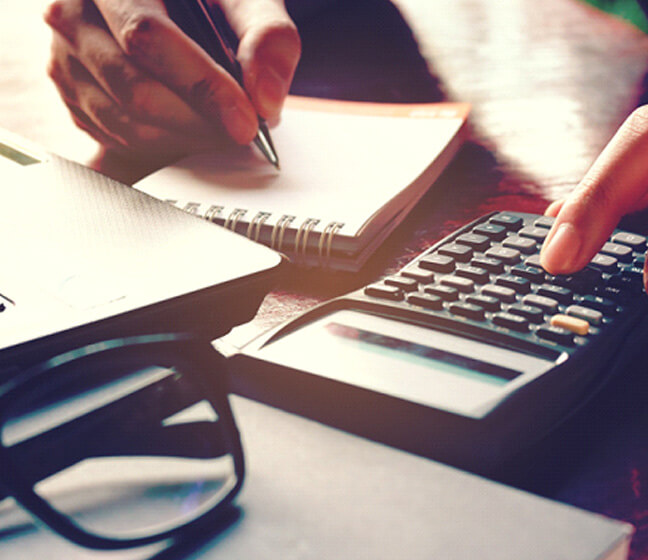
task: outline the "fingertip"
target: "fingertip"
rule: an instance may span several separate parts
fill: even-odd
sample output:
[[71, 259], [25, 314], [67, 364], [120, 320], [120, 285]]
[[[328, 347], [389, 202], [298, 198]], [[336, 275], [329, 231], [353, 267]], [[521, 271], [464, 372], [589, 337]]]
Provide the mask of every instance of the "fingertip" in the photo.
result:
[[580, 267], [579, 258], [581, 254], [582, 242], [581, 236], [575, 226], [569, 222], [564, 222], [559, 224], [555, 224], [546, 239], [542, 247], [540, 254], [540, 262], [542, 267], [551, 274], [561, 274], [571, 272]]
[[552, 202], [549, 205], [545, 210], [544, 215], [550, 217], [555, 217], [557, 216], [565, 201], [564, 199], [560, 199]]

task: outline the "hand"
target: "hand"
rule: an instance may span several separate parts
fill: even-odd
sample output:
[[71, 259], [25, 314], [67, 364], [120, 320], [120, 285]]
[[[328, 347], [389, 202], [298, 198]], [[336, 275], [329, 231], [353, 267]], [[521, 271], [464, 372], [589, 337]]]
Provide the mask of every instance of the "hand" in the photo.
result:
[[[567, 274], [584, 268], [609, 237], [622, 216], [648, 207], [648, 104], [635, 110], [622, 125], [575, 190], [566, 199], [553, 202], [544, 213], [556, 219], [541, 251], [541, 265], [552, 274]], [[644, 266], [644, 284], [648, 292], [648, 268]]]
[[288, 16], [282, 0], [220, 0], [219, 4], [240, 39], [238, 57], [242, 66], [247, 93], [168, 17], [163, 0], [56, 0], [46, 9], [45, 20], [53, 30], [52, 50], [48, 71], [77, 125], [91, 135], [107, 150], [115, 149], [166, 160], [220, 145], [232, 139], [241, 145], [251, 142], [257, 131], [257, 113], [271, 121], [277, 119], [292, 79], [300, 54], [300, 41], [296, 28]]

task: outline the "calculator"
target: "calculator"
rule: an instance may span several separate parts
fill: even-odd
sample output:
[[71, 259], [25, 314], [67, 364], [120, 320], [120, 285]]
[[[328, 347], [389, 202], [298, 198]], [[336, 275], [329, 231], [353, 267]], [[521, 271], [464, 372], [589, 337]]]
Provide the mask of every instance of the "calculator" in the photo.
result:
[[643, 290], [643, 271], [646, 237], [617, 229], [586, 268], [571, 275], [553, 276], [540, 267], [539, 250], [553, 223], [553, 218], [517, 212], [498, 212], [481, 217], [438, 242], [397, 272], [354, 292], [326, 302], [253, 341], [231, 358], [234, 391], [406, 450], [480, 472], [488, 472], [497, 468], [555, 429], [626, 368], [637, 368], [648, 339], [648, 299]]

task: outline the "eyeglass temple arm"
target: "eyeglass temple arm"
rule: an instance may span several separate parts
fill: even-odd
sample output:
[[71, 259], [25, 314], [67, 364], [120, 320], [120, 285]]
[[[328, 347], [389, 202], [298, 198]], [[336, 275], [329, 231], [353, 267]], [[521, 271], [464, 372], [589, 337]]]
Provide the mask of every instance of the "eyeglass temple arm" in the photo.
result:
[[[230, 451], [223, 436], [221, 421], [201, 421], [163, 426], [162, 421], [175, 413], [196, 403], [197, 399], [189, 395], [181, 402], [176, 394], [165, 402], [159, 398], [160, 386], [169, 380], [162, 380], [48, 431], [21, 442], [9, 448], [10, 452], [29, 464], [30, 482], [40, 481], [86, 458], [113, 456], [168, 456], [202, 458], [212, 458], [222, 456]], [[157, 392], [156, 408], [148, 407], [147, 412], [155, 413], [156, 417], [137, 414], [152, 392]], [[126, 430], [116, 428], [116, 419], [122, 428], [127, 426]], [[0, 491], [0, 501], [5, 497]]]

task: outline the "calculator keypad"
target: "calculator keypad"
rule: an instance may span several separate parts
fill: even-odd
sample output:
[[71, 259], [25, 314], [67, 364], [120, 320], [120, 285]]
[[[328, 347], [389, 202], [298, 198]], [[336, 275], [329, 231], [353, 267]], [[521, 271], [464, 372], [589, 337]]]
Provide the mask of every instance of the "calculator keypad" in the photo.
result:
[[364, 295], [402, 307], [409, 312], [438, 316], [465, 324], [476, 324], [504, 335], [526, 339], [535, 344], [566, 349], [585, 344], [606, 324], [614, 321], [615, 316], [636, 297], [643, 297], [643, 268], [647, 239], [641, 235], [620, 231], [615, 232], [586, 268], [572, 275], [552, 276], [540, 267], [539, 252], [553, 222], [553, 218], [503, 211], [460, 231], [448, 240], [433, 247], [399, 272], [365, 288]]

